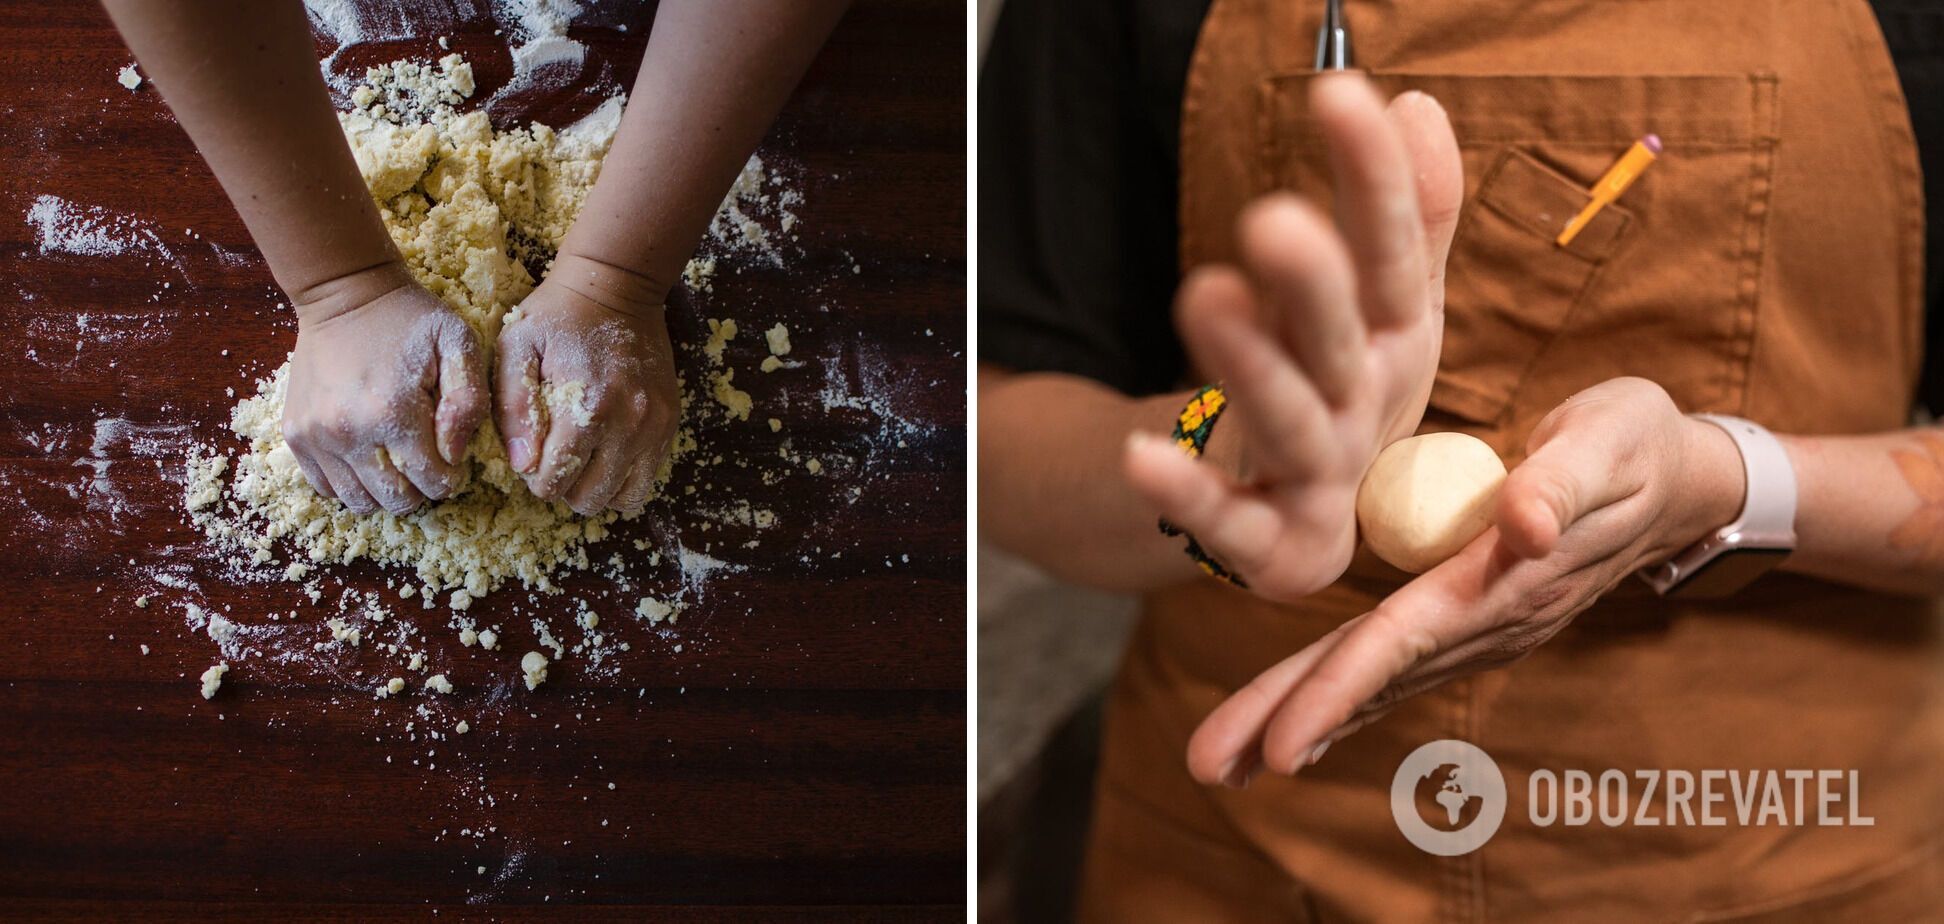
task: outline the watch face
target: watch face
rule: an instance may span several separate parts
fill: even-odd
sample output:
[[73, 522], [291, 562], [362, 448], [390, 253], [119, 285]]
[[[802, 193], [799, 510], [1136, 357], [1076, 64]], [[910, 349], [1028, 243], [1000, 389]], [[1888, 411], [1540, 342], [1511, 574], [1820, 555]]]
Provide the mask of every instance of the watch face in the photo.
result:
[[1778, 565], [1792, 553], [1792, 549], [1742, 547], [1725, 552], [1702, 565], [1672, 591], [1672, 595], [1693, 598], [1718, 598], [1732, 595]]

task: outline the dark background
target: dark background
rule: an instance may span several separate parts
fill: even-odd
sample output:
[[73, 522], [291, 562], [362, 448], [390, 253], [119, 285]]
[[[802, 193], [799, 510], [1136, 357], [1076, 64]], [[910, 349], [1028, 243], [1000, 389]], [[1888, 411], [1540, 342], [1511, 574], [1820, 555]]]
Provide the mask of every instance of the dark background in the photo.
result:
[[[680, 472], [668, 501], [590, 552], [626, 555], [634, 594], [610, 593], [591, 575], [566, 581], [630, 647], [609, 677], [569, 656], [536, 694], [514, 688], [532, 611], [575, 636], [568, 600], [507, 588], [475, 604], [470, 615], [505, 626], [500, 652], [460, 647], [444, 610], [393, 607], [460, 690], [429, 718], [414, 711], [421, 694], [374, 702], [369, 682], [398, 672], [370, 643], [330, 665], [265, 657], [236, 661], [215, 701], [198, 697], [196, 675], [219, 658], [214, 643], [184, 626], [185, 601], [259, 627], [273, 611], [323, 638], [331, 607], [311, 607], [296, 586], [232, 569], [183, 518], [177, 475], [191, 446], [239, 447], [225, 426], [233, 400], [283, 360], [296, 329], [244, 229], [150, 84], [131, 94], [113, 81], [130, 57], [93, 3], [0, 3], [0, 508], [0, 918], [507, 918], [571, 909], [571, 918], [918, 920], [961, 918], [965, 879], [964, 7], [930, 0], [865, 0], [851, 11], [762, 149], [806, 195], [787, 269], [725, 260], [713, 292], [671, 303], [671, 325], [692, 387], [701, 380], [702, 317], [736, 317], [745, 329], [728, 354], [758, 406], [749, 423], [698, 422], [702, 453], [725, 461]], [[577, 86], [517, 100], [523, 118], [562, 125], [632, 78], [653, 17], [651, 5], [593, 4], [571, 34], [591, 49]], [[161, 248], [109, 257], [43, 252], [26, 215], [42, 194], [142, 220]], [[511, 73], [505, 38], [484, 20], [439, 29], [475, 66], [484, 100]], [[672, 561], [650, 567], [632, 539], [699, 549], [738, 566], [684, 592]], [[361, 45], [338, 55], [336, 71], [441, 52], [431, 36]], [[653, 631], [625, 614], [642, 593], [685, 595], [691, 606], [672, 630]], [[783, 320], [808, 368], [761, 376], [762, 328]], [[777, 513], [777, 527], [758, 534], [705, 512], [740, 498]], [[326, 586], [383, 590], [385, 574], [365, 564], [332, 571]], [[792, 451], [824, 461], [821, 477], [777, 458], [786, 438]], [[427, 738], [464, 715], [479, 716], [466, 737]]]

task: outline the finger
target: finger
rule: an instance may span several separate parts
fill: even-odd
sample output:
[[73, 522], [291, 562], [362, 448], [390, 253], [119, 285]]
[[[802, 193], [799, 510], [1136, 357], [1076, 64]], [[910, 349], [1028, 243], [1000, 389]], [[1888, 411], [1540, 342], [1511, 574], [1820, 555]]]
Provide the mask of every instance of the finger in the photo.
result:
[[1446, 111], [1433, 97], [1418, 91], [1407, 91], [1391, 101], [1386, 114], [1399, 133], [1411, 163], [1424, 235], [1429, 292], [1434, 304], [1441, 305], [1447, 257], [1459, 217], [1463, 194], [1463, 167], [1458, 145]]
[[372, 513], [379, 509], [379, 504], [368, 492], [352, 469], [339, 458], [332, 456], [319, 456], [314, 460], [332, 486], [332, 495], [336, 497], [353, 513], [362, 515]]
[[1509, 549], [1522, 558], [1543, 558], [1556, 547], [1561, 535], [1579, 519], [1634, 492], [1635, 480], [1621, 476], [1622, 447], [1615, 444], [1621, 429], [1569, 402], [1549, 416], [1539, 440], [1526, 459], [1509, 473], [1499, 492], [1496, 521]]
[[1344, 638], [1293, 687], [1267, 724], [1262, 749], [1266, 765], [1281, 772], [1294, 772], [1327, 732], [1347, 722], [1363, 704], [1423, 662], [1477, 635], [1497, 616], [1497, 608], [1479, 605], [1500, 572], [1492, 562], [1498, 538], [1490, 530], [1453, 557], [1405, 585], [1371, 611], [1344, 625]]
[[1314, 386], [1279, 347], [1256, 326], [1255, 299], [1245, 279], [1232, 268], [1199, 268], [1183, 284], [1177, 307], [1177, 325], [1190, 356], [1198, 369], [1222, 382], [1232, 397], [1229, 408], [1244, 419], [1266, 477], [1291, 477], [1310, 471], [1317, 448], [1315, 436], [1328, 426], [1328, 412]]
[[565, 500], [572, 509], [584, 516], [592, 516], [606, 509], [621, 487], [629, 472], [627, 452], [605, 446], [595, 446], [584, 470], [565, 495]]
[[386, 444], [385, 449], [391, 463], [423, 497], [439, 501], [451, 495], [460, 478], [460, 470], [445, 460], [439, 441], [444, 439], [420, 429], [417, 433], [403, 435], [398, 441]]
[[[435, 414], [436, 445], [440, 458], [449, 465], [456, 465], [464, 456], [467, 445], [485, 416], [488, 408], [484, 362], [477, 336], [470, 326], [455, 318], [449, 318], [438, 339], [438, 402]], [[427, 490], [428, 496], [444, 497]]]
[[1158, 510], [1163, 518], [1191, 534], [1212, 556], [1245, 579], [1258, 571], [1264, 556], [1276, 547], [1282, 531], [1282, 516], [1271, 504], [1238, 486], [1216, 468], [1190, 458], [1169, 440], [1139, 432], [1131, 435], [1122, 460], [1127, 479]]
[[540, 416], [535, 392], [538, 384], [540, 356], [531, 338], [521, 326], [527, 322], [516, 322], [502, 330], [495, 371], [495, 421], [508, 455], [509, 463], [516, 472], [531, 475], [540, 462], [539, 448], [546, 436], [545, 423]]
[[307, 482], [319, 495], [329, 498], [337, 497], [335, 490], [324, 472], [312, 458], [312, 453], [306, 449], [302, 449], [296, 444], [290, 443], [286, 436], [286, 445]]
[[1261, 736], [1267, 721], [1297, 682], [1343, 638], [1341, 627], [1270, 668], [1228, 698], [1202, 721], [1188, 742], [1187, 755], [1191, 775], [1205, 784], [1241, 785], [1258, 767]]
[[1378, 329], [1411, 324], [1426, 308], [1425, 230], [1418, 211], [1418, 197], [1410, 157], [1378, 94], [1362, 75], [1330, 74], [1312, 83], [1310, 106], [1328, 142], [1335, 181], [1337, 218], [1356, 264], [1358, 290], [1369, 326]]
[[358, 451], [344, 459], [366, 491], [386, 510], [396, 516], [402, 516], [409, 513], [423, 503], [424, 497], [398, 469], [391, 460], [388, 452], [380, 446]]
[[636, 463], [626, 476], [620, 489], [611, 502], [611, 506], [625, 513], [641, 510], [654, 492], [661, 459], [652, 453]]
[[1366, 332], [1355, 301], [1354, 266], [1340, 235], [1316, 207], [1290, 194], [1277, 194], [1256, 202], [1240, 218], [1238, 236], [1245, 266], [1261, 292], [1274, 329], [1319, 392], [1334, 405], [1341, 406], [1362, 379], [1366, 358]]
[[592, 460], [600, 435], [596, 426], [584, 426], [564, 415], [547, 415], [548, 423], [545, 440], [541, 449], [541, 460], [537, 471], [527, 479], [530, 488], [536, 496], [549, 501], [561, 500]]

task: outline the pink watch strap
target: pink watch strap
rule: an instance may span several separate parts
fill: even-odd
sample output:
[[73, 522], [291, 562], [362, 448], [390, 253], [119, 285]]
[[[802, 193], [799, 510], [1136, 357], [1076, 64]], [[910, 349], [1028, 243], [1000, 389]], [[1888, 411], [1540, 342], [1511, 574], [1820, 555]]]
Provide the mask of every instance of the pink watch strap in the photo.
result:
[[1743, 505], [1737, 519], [1659, 566], [1641, 569], [1640, 577], [1661, 594], [1675, 588], [1716, 558], [1744, 549], [1779, 550], [1793, 549], [1797, 540], [1794, 528], [1798, 497], [1797, 484], [1792, 464], [1781, 442], [1764, 428], [1748, 420], [1724, 415], [1696, 414], [1691, 417], [1722, 428], [1736, 444], [1744, 465], [1746, 490]]
[[1743, 544], [1793, 546], [1795, 542], [1794, 526], [1798, 499], [1798, 490], [1793, 466], [1782, 443], [1766, 429], [1748, 420], [1724, 415], [1694, 414], [1693, 418], [1714, 424], [1727, 432], [1737, 445], [1744, 463], [1747, 485], [1743, 507], [1736, 521], [1723, 529], [1720, 534], [1738, 533], [1746, 537]]

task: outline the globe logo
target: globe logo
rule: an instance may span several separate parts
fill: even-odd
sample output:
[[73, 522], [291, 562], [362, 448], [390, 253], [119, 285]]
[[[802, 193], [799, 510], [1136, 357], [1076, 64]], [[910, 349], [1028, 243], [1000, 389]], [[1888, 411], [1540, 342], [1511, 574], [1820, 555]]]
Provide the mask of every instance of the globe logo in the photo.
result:
[[1497, 832], [1506, 813], [1507, 797], [1504, 779], [1497, 765], [1484, 751], [1467, 742], [1446, 738], [1420, 746], [1403, 761], [1393, 779], [1391, 790], [1392, 815], [1401, 832], [1414, 846], [1436, 856], [1458, 856], [1477, 850]]

